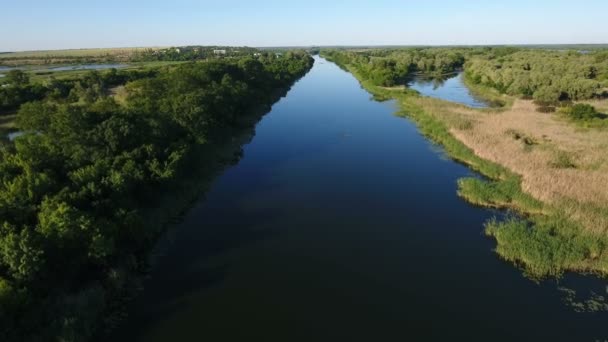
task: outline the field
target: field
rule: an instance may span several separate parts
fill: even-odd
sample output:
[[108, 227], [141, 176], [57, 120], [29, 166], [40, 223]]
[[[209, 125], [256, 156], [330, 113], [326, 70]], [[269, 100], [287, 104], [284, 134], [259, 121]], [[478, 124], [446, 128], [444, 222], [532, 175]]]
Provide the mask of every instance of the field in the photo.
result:
[[110, 48], [88, 49], [58, 50], [25, 51], [21, 52], [10, 52], [0, 53], [0, 65], [9, 66], [48, 65], [64, 64], [85, 63], [120, 62], [128, 62], [136, 53], [150, 49], [157, 50], [161, 47], [132, 47], [130, 48]]
[[23, 51], [19, 52], [6, 52], [0, 53], [0, 59], [15, 58], [35, 58], [58, 57], [92, 57], [113, 55], [130, 55], [138, 51], [150, 49], [159, 49], [163, 47], [128, 47], [126, 48], [104, 48], [82, 49], [54, 50]]

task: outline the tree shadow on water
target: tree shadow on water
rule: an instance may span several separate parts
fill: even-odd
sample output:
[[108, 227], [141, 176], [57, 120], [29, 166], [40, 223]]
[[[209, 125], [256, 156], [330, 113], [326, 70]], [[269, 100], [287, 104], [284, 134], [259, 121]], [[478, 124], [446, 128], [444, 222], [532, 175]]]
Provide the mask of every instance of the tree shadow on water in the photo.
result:
[[276, 216], [276, 211], [268, 209], [263, 212], [245, 213], [229, 209], [206, 213], [192, 220], [186, 219], [181, 227], [176, 227], [175, 239], [166, 247], [167, 253], [159, 258], [144, 283], [144, 290], [129, 307], [127, 317], [111, 335], [113, 341], [134, 341], [141, 337], [144, 332], [157, 325], [181, 310], [193, 299], [213, 287], [220, 287], [230, 271], [230, 264], [223, 259], [218, 260], [231, 252], [274, 237], [281, 233], [277, 228], [259, 228]]

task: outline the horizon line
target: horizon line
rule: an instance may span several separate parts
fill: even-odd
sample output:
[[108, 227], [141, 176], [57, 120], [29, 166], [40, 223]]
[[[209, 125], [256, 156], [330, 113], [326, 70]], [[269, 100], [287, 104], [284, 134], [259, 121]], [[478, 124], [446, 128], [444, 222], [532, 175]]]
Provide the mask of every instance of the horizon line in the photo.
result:
[[355, 48], [372, 47], [376, 48], [389, 47], [500, 47], [504, 46], [525, 47], [548, 46], [595, 46], [599, 47], [604, 46], [608, 47], [608, 42], [604, 43], [509, 43], [487, 44], [340, 44], [310, 45], [306, 44], [302, 45], [287, 45], [265, 46], [243, 45], [232, 45], [210, 44], [206, 45], [196, 44], [177, 45], [155, 46], [124, 46], [102, 47], [63, 48], [53, 49], [0, 51], [0, 54], [19, 53], [29, 52], [60, 51], [118, 49], [142, 49], [146, 48], [155, 49], [160, 49], [178, 47], [198, 46], [203, 47], [244, 47], [262, 49], [308, 48]]

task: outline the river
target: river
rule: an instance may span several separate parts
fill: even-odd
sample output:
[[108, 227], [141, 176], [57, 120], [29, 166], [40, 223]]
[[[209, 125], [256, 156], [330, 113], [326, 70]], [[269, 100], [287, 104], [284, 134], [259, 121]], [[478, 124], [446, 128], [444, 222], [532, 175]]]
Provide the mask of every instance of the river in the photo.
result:
[[500, 260], [493, 251], [495, 243], [483, 235], [483, 222], [501, 213], [471, 206], [456, 196], [457, 179], [474, 174], [468, 168], [446, 158], [442, 151], [419, 134], [412, 121], [394, 116], [396, 109], [394, 102], [375, 103], [353, 76], [317, 56], [314, 68], [280, 100], [256, 127], [256, 135], [244, 149], [244, 157], [215, 181], [207, 195], [194, 205], [178, 226], [172, 228], [161, 242], [155, 264], [141, 296], [133, 304], [128, 318], [118, 330], [116, 340], [133, 341], [526, 341], [594, 341], [608, 338], [607, 312], [577, 312], [566, 303], [565, 287], [587, 297], [594, 292], [606, 296], [606, 281], [572, 274], [558, 280], [548, 280], [538, 283], [526, 278], [518, 268]]
[[490, 106], [486, 101], [477, 97], [468, 89], [463, 80], [464, 75], [463, 71], [458, 73], [449, 75], [444, 75], [441, 77], [430, 78], [423, 75], [418, 75], [408, 82], [408, 87], [417, 91], [424, 96], [436, 97], [453, 102], [460, 103], [475, 108], [482, 108]]

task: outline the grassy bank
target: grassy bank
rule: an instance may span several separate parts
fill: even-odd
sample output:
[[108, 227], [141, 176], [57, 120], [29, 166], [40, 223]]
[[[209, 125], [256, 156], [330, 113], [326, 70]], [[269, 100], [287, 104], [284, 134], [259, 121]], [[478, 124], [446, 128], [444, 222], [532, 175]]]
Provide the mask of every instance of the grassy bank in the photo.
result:
[[[359, 80], [363, 87], [380, 100], [395, 99], [400, 107], [399, 115], [412, 119], [425, 136], [444, 147], [445, 151], [454, 159], [464, 163], [487, 178], [466, 178], [459, 180], [459, 195], [473, 204], [488, 207], [509, 209], [519, 214], [505, 221], [492, 220], [486, 223], [486, 234], [497, 241], [496, 251], [501, 257], [522, 267], [529, 276], [536, 278], [560, 275], [566, 271], [592, 272], [608, 276], [608, 238], [601, 227], [608, 221], [608, 210], [600, 205], [584, 203], [580, 201], [566, 200], [552, 201], [539, 199], [523, 189], [521, 176], [502, 164], [491, 161], [470, 148], [463, 141], [471, 138], [473, 128], [486, 118], [499, 116], [513, 105], [515, 99], [501, 95], [493, 89], [476, 86], [472, 88], [476, 94], [505, 105], [501, 108], [474, 110], [464, 106], [436, 99], [423, 97], [408, 89], [379, 87], [362, 77], [353, 65], [342, 63], [341, 67], [349, 71]], [[537, 148], [535, 138], [513, 132], [513, 138], [521, 147], [521, 154]], [[588, 228], [600, 226], [596, 230]], [[331, 56], [324, 55], [331, 61]]]

